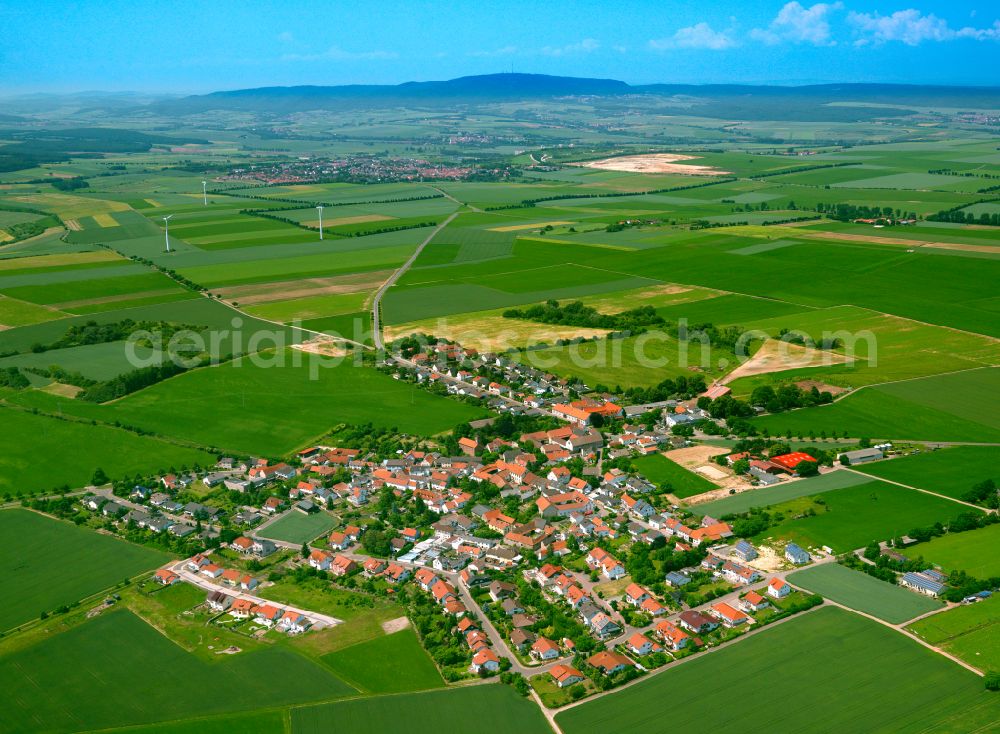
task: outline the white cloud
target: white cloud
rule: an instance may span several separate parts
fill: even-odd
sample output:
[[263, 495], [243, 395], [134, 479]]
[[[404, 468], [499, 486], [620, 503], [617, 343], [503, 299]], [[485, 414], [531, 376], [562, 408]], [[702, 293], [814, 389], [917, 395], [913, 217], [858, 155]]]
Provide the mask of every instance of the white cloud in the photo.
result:
[[467, 56], [478, 57], [493, 57], [510, 55], [518, 52], [518, 47], [511, 45], [506, 46], [491, 50], [481, 50], [468, 52]]
[[294, 41], [294, 35], [289, 31], [285, 31], [278, 34], [277, 40], [283, 43], [290, 43]]
[[398, 58], [397, 52], [380, 50], [362, 51], [348, 51], [336, 46], [332, 46], [325, 51], [318, 53], [307, 54], [295, 53], [286, 54], [281, 57], [281, 61], [307, 62], [331, 60], [347, 61], [366, 60], [386, 60]]
[[592, 52], [600, 48], [600, 44], [596, 39], [586, 38], [579, 42], [559, 47], [546, 46], [540, 50], [543, 55], [559, 57], [558, 56], [572, 55]]
[[840, 10], [843, 6], [841, 2], [829, 3], [817, 3], [807, 8], [793, 0], [782, 7], [767, 29], [756, 28], [751, 31], [751, 37], [768, 44], [776, 44], [786, 41], [797, 43], [810, 43], [814, 45], [834, 45], [835, 41], [831, 40], [829, 17], [834, 11]]
[[886, 17], [877, 13], [849, 13], [848, 20], [858, 36], [855, 45], [879, 45], [889, 42], [899, 42], [912, 46], [916, 46], [926, 41], [946, 41], [958, 39], [987, 40], [1000, 40], [1000, 20], [994, 22], [993, 26], [985, 28], [964, 27], [959, 29], [954, 29], [949, 26], [947, 21], [932, 14], [925, 15], [913, 8], [897, 11]]
[[668, 38], [649, 40], [649, 47], [658, 51], [683, 48], [690, 49], [724, 50], [734, 47], [737, 43], [733, 36], [732, 31], [715, 31], [707, 22], [701, 22], [692, 26], [681, 28]]

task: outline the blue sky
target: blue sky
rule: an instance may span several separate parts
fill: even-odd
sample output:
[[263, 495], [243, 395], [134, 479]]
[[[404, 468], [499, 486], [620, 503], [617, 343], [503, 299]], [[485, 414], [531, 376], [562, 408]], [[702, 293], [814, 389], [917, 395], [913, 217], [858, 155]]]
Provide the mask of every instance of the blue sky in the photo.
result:
[[614, 78], [633, 83], [666, 82], [716, 83], [723, 82], [805, 83], [831, 81], [876, 81], [959, 84], [1000, 84], [1000, 3], [926, 0], [813, 2], [684, 0], [579, 2], [466, 1], [410, 2], [337, 0], [285, 2], [90, 0], [85, 2], [6, 0], [0, 1], [0, 92], [111, 90], [190, 92], [272, 85], [368, 83], [393, 83], [513, 70], [527, 72]]

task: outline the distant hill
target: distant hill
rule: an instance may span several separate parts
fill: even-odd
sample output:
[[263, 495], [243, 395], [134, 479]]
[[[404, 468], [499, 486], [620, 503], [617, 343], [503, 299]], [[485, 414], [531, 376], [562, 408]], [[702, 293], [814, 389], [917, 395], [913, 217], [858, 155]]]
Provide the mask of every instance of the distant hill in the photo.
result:
[[156, 102], [150, 108], [165, 114], [190, 114], [213, 110], [234, 110], [268, 113], [285, 113], [312, 110], [396, 106], [452, 106], [497, 101], [513, 101], [567, 97], [597, 97], [627, 101], [629, 95], [687, 99], [695, 103], [689, 108], [678, 108], [670, 113], [724, 118], [810, 120], [848, 120], [907, 114], [910, 110], [856, 106], [828, 106], [832, 103], [855, 102], [873, 104], [983, 108], [1000, 108], [1000, 88], [885, 84], [829, 84], [798, 86], [655, 84], [632, 85], [616, 80], [513, 73], [461, 77], [444, 81], [410, 82], [397, 85], [360, 85], [267, 87], [217, 92]]

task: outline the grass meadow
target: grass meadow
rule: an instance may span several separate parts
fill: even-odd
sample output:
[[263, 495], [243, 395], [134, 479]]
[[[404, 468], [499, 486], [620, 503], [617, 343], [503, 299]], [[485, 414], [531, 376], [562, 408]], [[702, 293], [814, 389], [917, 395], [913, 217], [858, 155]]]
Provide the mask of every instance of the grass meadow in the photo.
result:
[[767, 507], [803, 497], [815, 495], [867, 482], [865, 478], [847, 471], [836, 471], [817, 477], [790, 481], [767, 487], [762, 487], [706, 503], [691, 506], [692, 511], [717, 517], [745, 512], [754, 507]]
[[[797, 542], [801, 545], [814, 547], [829, 546], [838, 554], [863, 547], [873, 541], [882, 541], [905, 534], [917, 527], [926, 527], [938, 522], [947, 523], [969, 508], [951, 501], [902, 487], [874, 481], [831, 491], [814, 498], [805, 498], [775, 507], [775, 511], [782, 511], [786, 519], [760, 535], [767, 537], [780, 538]], [[812, 509], [816, 514], [809, 516], [800, 516], [804, 510]]]
[[323, 656], [321, 660], [332, 669], [337, 676], [364, 692], [378, 694], [410, 692], [444, 687], [444, 682], [434, 663], [423, 648], [412, 628], [357, 644]]
[[653, 454], [633, 459], [633, 463], [637, 470], [652, 482], [666, 489], [679, 498], [685, 498], [717, 489], [717, 485], [697, 474], [686, 469], [662, 454]]
[[975, 604], [960, 606], [909, 625], [909, 630], [931, 644], [939, 646], [973, 666], [983, 671], [1000, 670], [1000, 594]]
[[920, 556], [948, 571], [964, 571], [972, 576], [983, 579], [1000, 577], [1000, 525], [994, 524], [980, 529], [959, 533], [947, 534], [918, 545], [907, 551], [907, 555]]
[[[218, 457], [201, 450], [178, 445], [150, 436], [141, 436], [119, 428], [33, 414], [19, 409], [0, 407], [0, 429], [5, 437], [4, 451], [0, 453], [0, 493], [22, 492], [29, 494], [65, 486], [76, 488], [89, 484], [96, 468], [101, 467], [109, 477], [116, 478], [194, 465], [211, 466]], [[61, 405], [75, 402], [39, 393], [50, 399], [53, 408], [58, 410]], [[37, 461], [38, 456], [59, 457], [58, 461]]]
[[976, 484], [988, 479], [1000, 479], [1000, 447], [988, 446], [959, 446], [858, 466], [856, 470], [877, 478], [887, 479], [952, 497], [960, 498]]

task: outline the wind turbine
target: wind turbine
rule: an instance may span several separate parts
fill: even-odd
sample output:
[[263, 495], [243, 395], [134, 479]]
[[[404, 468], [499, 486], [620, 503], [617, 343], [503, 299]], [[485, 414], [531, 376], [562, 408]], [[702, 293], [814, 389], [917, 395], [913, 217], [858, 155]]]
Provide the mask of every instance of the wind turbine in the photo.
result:
[[172, 250], [170, 249], [169, 234], [169, 219], [173, 216], [172, 214], [162, 217], [165, 224], [165, 236], [166, 250], [168, 253]]
[[207, 181], [202, 180], [203, 189], [203, 193], [204, 205], [207, 206]]
[[317, 205], [316, 208], [318, 212], [319, 218], [319, 238], [322, 242], [323, 238], [323, 225], [322, 221], [323, 205]]

